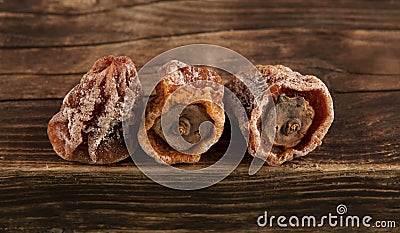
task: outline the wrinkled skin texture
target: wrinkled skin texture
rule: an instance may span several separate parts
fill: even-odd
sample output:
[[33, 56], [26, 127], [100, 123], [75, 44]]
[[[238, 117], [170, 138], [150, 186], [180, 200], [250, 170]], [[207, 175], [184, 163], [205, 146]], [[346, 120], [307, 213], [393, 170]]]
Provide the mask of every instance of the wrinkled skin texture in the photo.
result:
[[138, 79], [136, 70], [132, 60], [128, 57], [122, 56], [118, 57], [114, 56], [108, 56], [98, 59], [89, 72], [84, 75], [79, 84], [72, 89], [65, 97], [60, 110], [50, 121], [48, 125], [48, 135], [54, 149], [59, 156], [66, 160], [77, 161], [84, 163], [97, 164], [107, 164], [116, 162], [126, 158], [129, 156], [124, 140], [122, 130], [122, 120], [129, 120], [131, 123], [137, 120], [133, 110], [139, 106], [139, 100], [141, 96], [141, 86]]
[[[159, 75], [163, 77], [157, 85], [153, 96], [149, 98], [146, 108], [145, 119], [139, 130], [138, 139], [143, 150], [150, 156], [154, 158], [157, 162], [166, 164], [189, 163], [194, 163], [199, 161], [202, 153], [206, 152], [221, 137], [224, 126], [225, 118], [222, 99], [224, 94], [221, 77], [215, 72], [206, 68], [189, 66], [178, 61], [171, 61], [164, 65], [159, 71]], [[178, 113], [179, 119], [178, 125], [169, 124], [165, 128], [161, 129], [161, 122], [160, 118], [169, 119], [168, 114], [174, 111], [177, 106], [187, 106]], [[187, 99], [200, 100], [187, 104], [183, 104]], [[208, 125], [213, 125], [216, 130], [208, 130]], [[171, 134], [163, 135], [170, 132]], [[188, 148], [185, 144], [189, 144]]]
[[[249, 120], [241, 124], [241, 130], [249, 133], [248, 152], [253, 156], [263, 159], [270, 165], [279, 165], [294, 158], [304, 156], [312, 151], [322, 144], [322, 140], [328, 131], [334, 119], [333, 101], [328, 89], [324, 83], [316, 77], [311, 75], [303, 75], [290, 69], [282, 65], [257, 65], [256, 67], [261, 75], [261, 80], [254, 75], [242, 75], [243, 81], [233, 76], [225, 85], [239, 98], [247, 113]], [[276, 103], [276, 125], [268, 125], [274, 121], [268, 120], [269, 108]], [[272, 135], [266, 131], [265, 128], [275, 128], [276, 132]], [[294, 102], [297, 107], [297, 101], [301, 102], [300, 108], [294, 107]], [[282, 101], [281, 97], [286, 98], [286, 101]], [[250, 89], [257, 92], [251, 93]]]

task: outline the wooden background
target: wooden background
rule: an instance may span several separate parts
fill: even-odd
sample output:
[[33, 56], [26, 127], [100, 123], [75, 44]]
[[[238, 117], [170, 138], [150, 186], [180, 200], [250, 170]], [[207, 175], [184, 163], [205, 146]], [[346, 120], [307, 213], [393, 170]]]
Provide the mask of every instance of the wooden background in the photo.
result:
[[[256, 220], [265, 210], [274, 215], [323, 215], [336, 212], [336, 205], [346, 203], [350, 215], [371, 215], [374, 220], [397, 220], [397, 228], [380, 230], [398, 232], [400, 225], [400, 37], [400, 1], [393, 0], [353, 1], [288, 0], [274, 1], [176, 1], [138, 0], [134, 1], [76, 0], [68, 1], [0, 0], [0, 231], [24, 232], [121, 231], [177, 232], [198, 231], [287, 232], [288, 230], [313, 232], [312, 228], [299, 229], [257, 228]], [[256, 175], [248, 176], [248, 168], [251, 160], [248, 155], [237, 169], [223, 181], [211, 187], [197, 191], [179, 191], [166, 188], [155, 183], [142, 174], [129, 159], [112, 166], [92, 166], [64, 161], [55, 154], [47, 138], [46, 127], [51, 116], [58, 111], [63, 97], [100, 56], [111, 54], [131, 56], [139, 68], [156, 55], [171, 48], [191, 43], [209, 43], [224, 46], [239, 52], [256, 64], [283, 64], [303, 73], [317, 75], [329, 86], [334, 100], [336, 118], [322, 146], [307, 156], [278, 167], [265, 166]], [[377, 228], [366, 229], [332, 228], [326, 227], [318, 231], [377, 231]], [[203, 160], [197, 166], [208, 165], [209, 161]], [[219, 153], [218, 146], [209, 153]]]

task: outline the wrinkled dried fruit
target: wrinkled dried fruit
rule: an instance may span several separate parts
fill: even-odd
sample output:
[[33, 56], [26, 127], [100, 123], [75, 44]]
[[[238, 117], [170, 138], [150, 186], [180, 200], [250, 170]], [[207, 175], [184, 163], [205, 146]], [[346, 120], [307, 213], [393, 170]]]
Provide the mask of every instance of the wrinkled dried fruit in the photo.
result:
[[[160, 69], [159, 74], [163, 77], [156, 87], [155, 95], [150, 97], [146, 107], [145, 122], [141, 125], [138, 136], [139, 143], [145, 152], [159, 162], [167, 164], [184, 163], [193, 163], [199, 161], [200, 155], [209, 149], [212, 145], [216, 143], [222, 134], [225, 118], [222, 99], [224, 91], [221, 78], [217, 73], [205, 68], [189, 66], [179, 61], [171, 61], [165, 65]], [[170, 118], [168, 125], [163, 130], [161, 122], [161, 117]], [[168, 114], [180, 108], [182, 109], [177, 116], [168, 116]], [[208, 127], [212, 124], [202, 126], [206, 122], [211, 123], [215, 126], [215, 131]], [[199, 100], [187, 105], [183, 103], [189, 99], [194, 100]], [[179, 92], [181, 87], [189, 88]], [[186, 145], [182, 145], [182, 137]], [[171, 118], [179, 116], [177, 120]]]
[[[241, 101], [247, 112], [249, 120], [243, 124], [242, 128], [245, 128], [249, 133], [248, 151], [252, 155], [264, 159], [271, 165], [278, 165], [297, 157], [303, 156], [314, 150], [317, 146], [321, 145], [323, 139], [334, 119], [333, 102], [329, 92], [327, 88], [323, 82], [314, 76], [306, 75], [304, 76], [297, 72], [292, 71], [290, 68], [280, 65], [274, 66], [268, 65], [264, 66], [260, 65], [257, 68], [262, 76], [260, 81], [251, 75], [242, 75], [243, 82], [234, 76], [226, 85], [230, 90], [236, 94]], [[275, 106], [275, 112], [271, 111], [271, 96]], [[275, 128], [275, 134], [271, 134], [267, 129]], [[249, 89], [254, 89], [258, 93], [251, 93]], [[247, 88], [249, 84], [252, 88]]]
[[60, 110], [50, 121], [48, 125], [48, 135], [54, 149], [59, 156], [67, 160], [93, 164], [110, 164], [121, 160], [127, 158], [129, 154], [125, 145], [122, 128], [122, 120], [128, 120], [133, 123], [138, 120], [134, 110], [140, 106], [141, 90], [141, 85], [137, 76], [136, 69], [132, 61], [129, 57], [122, 56], [118, 57], [114, 56], [107, 56], [97, 60], [91, 69], [82, 78], [79, 84], [74, 87], [65, 97]]

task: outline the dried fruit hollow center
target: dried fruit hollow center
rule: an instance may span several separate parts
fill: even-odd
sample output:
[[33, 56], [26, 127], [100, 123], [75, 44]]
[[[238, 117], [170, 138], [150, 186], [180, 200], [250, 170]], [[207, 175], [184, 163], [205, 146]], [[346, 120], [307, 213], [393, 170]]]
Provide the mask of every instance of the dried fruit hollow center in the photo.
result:
[[[172, 142], [181, 137], [186, 141], [193, 144], [198, 142], [201, 140], [200, 129], [200, 125], [204, 122], [208, 121], [213, 122], [211, 118], [207, 113], [205, 108], [201, 105], [197, 104], [191, 104], [184, 108], [180, 116], [178, 125], [172, 124], [168, 125], [164, 131], [168, 136], [169, 141]], [[152, 127], [156, 134], [162, 138], [166, 141], [165, 136], [162, 129], [160, 116], [156, 121], [153, 127]], [[212, 132], [205, 132], [204, 135], [208, 135]]]
[[307, 100], [300, 96], [289, 97], [284, 94], [282, 94], [278, 99], [275, 107], [276, 115], [275, 135], [271, 135], [271, 122], [273, 122], [273, 113], [271, 112], [269, 113], [264, 122], [263, 132], [262, 133], [264, 138], [266, 138], [269, 142], [273, 142], [273, 145], [278, 146], [283, 146], [284, 148], [288, 148], [293, 147], [299, 144], [311, 125], [314, 118], [314, 111], [312, 107]]

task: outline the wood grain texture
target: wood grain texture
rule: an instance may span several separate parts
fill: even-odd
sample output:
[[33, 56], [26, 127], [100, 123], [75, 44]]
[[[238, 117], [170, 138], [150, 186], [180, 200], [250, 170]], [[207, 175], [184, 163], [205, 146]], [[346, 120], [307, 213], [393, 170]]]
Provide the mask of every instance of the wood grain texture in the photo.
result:
[[[104, 231], [126, 231], [133, 232], [140, 231], [185, 232], [190, 231], [201, 232], [209, 230], [217, 231], [254, 232], [258, 231], [277, 232], [287, 232], [291, 229], [276, 228], [257, 228], [256, 218], [267, 210], [270, 214], [278, 215], [282, 214], [302, 216], [306, 214], [320, 216], [335, 212], [336, 206], [341, 203], [347, 204], [349, 213], [362, 216], [369, 214], [376, 220], [393, 219], [397, 218], [399, 210], [399, 175], [390, 170], [336, 171], [299, 171], [291, 169], [266, 169], [254, 176], [248, 176], [246, 166], [241, 166], [220, 184], [206, 189], [192, 192], [167, 189], [151, 181], [136, 169], [132, 168], [125, 171], [100, 168], [87, 171], [77, 170], [17, 171], [2, 171], [2, 177], [0, 198], [0, 229], [15, 231], [55, 231], [60, 232], [85, 231], [95, 231], [100, 228]], [[334, 232], [360, 232], [358, 228], [336, 228]], [[315, 228], [303, 228], [304, 232], [316, 232]], [[325, 232], [333, 229], [326, 227], [318, 230]], [[300, 231], [295, 228], [291, 231]]]
[[0, 5], [2, 25], [0, 47], [6, 48], [23, 47], [45, 47], [118, 43], [142, 39], [209, 32], [245, 29], [278, 28], [312, 28], [383, 29], [390, 30], [399, 29], [399, 23], [400, 17], [397, 11], [400, 5], [397, 1], [359, 1], [322, 1], [314, 0], [305, 2], [293, 0], [285, 0], [278, 3], [271, 1], [140, 1], [115, 3], [111, 1], [84, 1], [52, 2], [42, 1], [38, 4], [28, 4], [32, 1], [25, 1]]
[[[94, 61], [105, 54], [125, 55], [130, 56], [139, 67], [157, 55], [167, 50], [180, 46], [193, 43], [212, 43], [233, 49], [256, 63], [280, 63], [285, 62], [292, 66], [297, 63], [335, 71], [344, 71], [357, 74], [396, 75], [400, 74], [398, 55], [400, 51], [398, 45], [400, 41], [400, 33], [395, 31], [337, 30], [315, 29], [262, 29], [258, 30], [246, 30], [223, 32], [214, 32], [165, 38], [148, 39], [124, 43], [78, 47], [58, 48], [11, 49], [0, 49], [0, 74], [69, 74], [84, 73], [90, 68]], [[47, 65], [51, 62], [51, 66]]]
[[[221, 45], [235, 50], [251, 60], [255, 64], [283, 64], [305, 74], [314, 74], [323, 80], [331, 90], [340, 92], [365, 91], [400, 90], [400, 64], [399, 55], [400, 32], [355, 30], [287, 29], [264, 29], [262, 30], [247, 30], [227, 32], [207, 33], [195, 35], [179, 36], [168, 39], [149, 39], [109, 45], [88, 46], [68, 48], [52, 48], [18, 49], [10, 50], [0, 49], [0, 84], [6, 88], [0, 94], [0, 100], [15, 99], [64, 98], [65, 95], [98, 58], [106, 54], [125, 55], [132, 57], [139, 68], [155, 56], [167, 50], [190, 43], [208, 43]], [[149, 85], [144, 78], [143, 85]]]
[[[45, 0], [0, 0], [0, 232], [276, 232], [398, 232], [400, 225], [400, 46], [400, 2], [389, 0], [320, 1], [316, 0], [244, 1], [136, 0], [132, 1], [90, 0], [53, 1]], [[326, 83], [332, 94], [335, 110], [335, 120], [322, 145], [307, 156], [287, 163], [279, 167], [264, 166], [256, 175], [248, 176], [248, 169], [252, 159], [249, 154], [229, 177], [214, 186], [196, 191], [179, 191], [166, 188], [151, 181], [128, 159], [110, 166], [90, 166], [62, 160], [54, 153], [46, 133], [47, 122], [59, 109], [64, 96], [99, 57], [110, 54], [131, 56], [139, 69], [154, 56], [169, 49], [192, 43], [207, 43], [221, 45], [237, 51], [256, 64], [282, 64], [302, 73], [316, 75]], [[360, 228], [258, 228], [255, 219], [265, 211], [272, 215], [314, 215], [318, 217], [336, 212], [336, 205], [346, 204], [350, 215], [371, 215], [374, 220], [396, 220], [396, 229]], [[196, 165], [178, 165], [183, 169], [200, 169], [211, 164], [223, 154], [230, 137], [227, 129], [220, 141]], [[144, 86], [149, 84], [147, 80], [141, 80]]]

